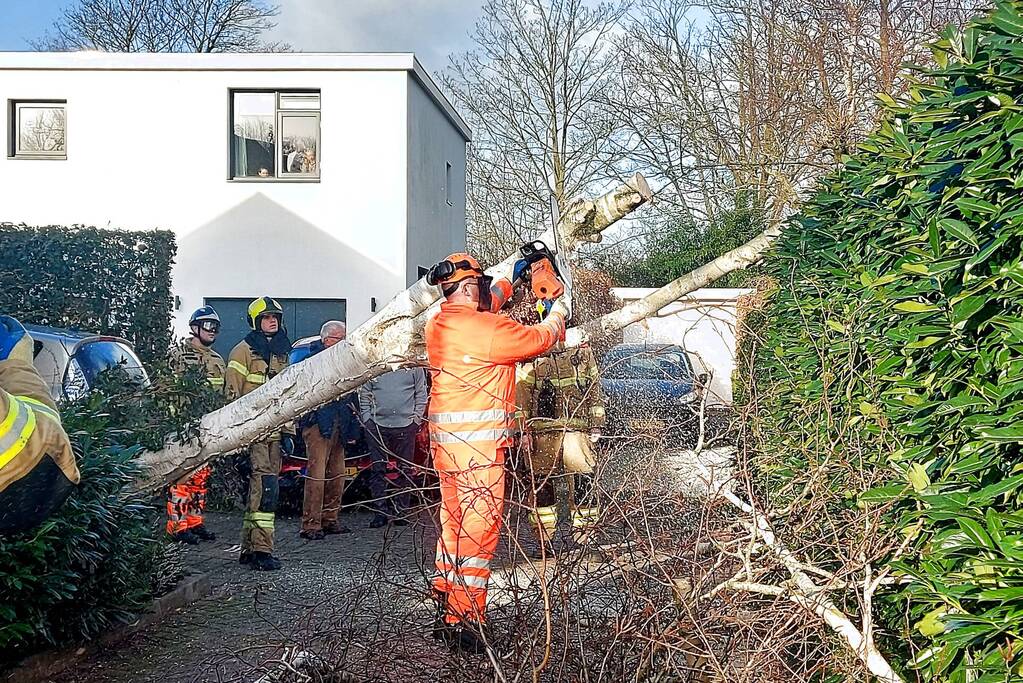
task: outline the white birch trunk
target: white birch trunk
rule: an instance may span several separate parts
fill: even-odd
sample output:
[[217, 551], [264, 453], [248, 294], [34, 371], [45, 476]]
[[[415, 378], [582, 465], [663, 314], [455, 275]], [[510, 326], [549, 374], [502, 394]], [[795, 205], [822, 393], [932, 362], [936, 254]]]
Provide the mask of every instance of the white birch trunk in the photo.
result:
[[[232, 452], [244, 447], [308, 412], [357, 388], [366, 381], [393, 368], [413, 361], [423, 355], [423, 330], [431, 308], [440, 298], [440, 289], [420, 280], [398, 295], [378, 314], [349, 334], [346, 343], [336, 345], [286, 370], [253, 392], [201, 418], [196, 439], [183, 442], [169, 439], [163, 451], [144, 453], [140, 458], [147, 473], [135, 484], [139, 490], [157, 490], [186, 476], [215, 456]], [[556, 227], [548, 230], [541, 238], [557, 255], [564, 267], [581, 241], [598, 241], [603, 230], [651, 199], [651, 192], [644, 178], [637, 173], [629, 182], [595, 201], [577, 201], [570, 205]], [[516, 252], [487, 271], [496, 277], [510, 277], [514, 262], [520, 257]]]

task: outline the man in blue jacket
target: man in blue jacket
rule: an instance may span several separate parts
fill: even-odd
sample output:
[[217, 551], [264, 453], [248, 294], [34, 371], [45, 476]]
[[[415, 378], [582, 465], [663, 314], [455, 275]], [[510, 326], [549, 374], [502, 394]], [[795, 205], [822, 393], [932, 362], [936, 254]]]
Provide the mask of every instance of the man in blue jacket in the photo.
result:
[[[301, 537], [310, 540], [322, 540], [325, 535], [347, 533], [351, 530], [339, 523], [338, 516], [345, 485], [345, 450], [356, 443], [360, 437], [359, 410], [356, 393], [351, 393], [308, 414], [299, 420], [308, 460], [304, 489], [303, 514]], [[346, 339], [346, 325], [339, 321], [328, 321], [321, 327], [320, 340], [310, 346], [310, 357]]]

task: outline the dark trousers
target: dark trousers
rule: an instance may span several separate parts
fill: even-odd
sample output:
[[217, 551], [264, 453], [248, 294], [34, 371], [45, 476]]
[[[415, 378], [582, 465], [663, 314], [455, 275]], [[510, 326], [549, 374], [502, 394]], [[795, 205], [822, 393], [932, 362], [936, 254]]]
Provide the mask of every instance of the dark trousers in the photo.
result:
[[[376, 511], [387, 516], [401, 516], [410, 508], [410, 493], [414, 483], [411, 475], [414, 455], [415, 439], [418, 429], [417, 425], [413, 424], [406, 427], [393, 428], [381, 427], [369, 421], [365, 427], [366, 438], [372, 460], [368, 484]], [[386, 476], [388, 459], [394, 459], [399, 475], [393, 483]]]

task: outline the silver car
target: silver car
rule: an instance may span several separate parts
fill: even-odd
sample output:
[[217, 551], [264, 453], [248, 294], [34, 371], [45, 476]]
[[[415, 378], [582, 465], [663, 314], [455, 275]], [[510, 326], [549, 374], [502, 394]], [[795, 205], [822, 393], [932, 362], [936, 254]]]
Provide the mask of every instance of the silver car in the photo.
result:
[[95, 385], [97, 379], [102, 372], [120, 365], [132, 380], [136, 380], [143, 385], [148, 384], [148, 376], [129, 341], [113, 336], [99, 335], [44, 326], [26, 325], [27, 330], [33, 341], [34, 365], [49, 389], [51, 397], [56, 401], [66, 400], [72, 401], [88, 393]]

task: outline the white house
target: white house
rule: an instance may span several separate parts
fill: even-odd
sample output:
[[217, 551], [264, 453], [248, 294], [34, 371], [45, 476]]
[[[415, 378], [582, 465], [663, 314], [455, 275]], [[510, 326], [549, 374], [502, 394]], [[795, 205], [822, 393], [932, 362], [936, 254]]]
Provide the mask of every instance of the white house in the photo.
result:
[[[690, 293], [660, 310], [657, 316], [627, 326], [623, 331], [623, 341], [627, 343], [672, 344], [682, 346], [706, 370], [711, 371], [712, 376], [708, 403], [732, 404], [732, 373], [735, 368], [737, 305], [739, 297], [753, 293], [754, 289], [720, 288], [703, 288]], [[655, 290], [644, 288], [612, 288], [612, 293], [627, 304], [642, 298]]]
[[412, 54], [137, 54], [0, 52], [0, 100], [4, 100], [7, 150], [0, 162], [0, 220], [33, 224], [84, 224], [131, 229], [169, 228], [177, 235], [178, 253], [174, 276], [176, 330], [183, 334], [188, 313], [207, 302], [217, 307], [224, 321], [223, 345], [229, 348], [245, 331], [244, 308], [255, 296], [270, 295], [285, 305], [291, 338], [316, 333], [322, 320], [336, 317], [356, 326], [421, 275], [422, 269], [465, 245], [465, 147], [471, 136], [467, 126]]

